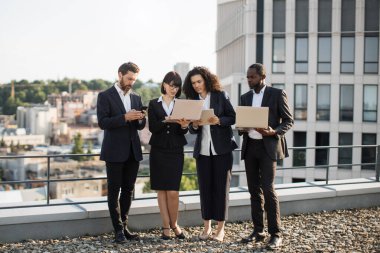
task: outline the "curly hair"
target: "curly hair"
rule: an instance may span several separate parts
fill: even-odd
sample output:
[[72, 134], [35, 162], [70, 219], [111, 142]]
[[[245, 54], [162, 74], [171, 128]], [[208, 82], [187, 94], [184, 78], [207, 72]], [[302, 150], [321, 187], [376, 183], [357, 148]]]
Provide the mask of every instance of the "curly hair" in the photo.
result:
[[209, 71], [207, 67], [197, 66], [188, 72], [183, 84], [183, 91], [186, 97], [192, 99], [196, 99], [199, 95], [194, 89], [192, 85], [191, 78], [193, 76], [197, 75], [201, 75], [204, 80], [207, 92], [216, 91], [222, 91], [222, 87], [220, 83], [219, 78], [214, 74]]

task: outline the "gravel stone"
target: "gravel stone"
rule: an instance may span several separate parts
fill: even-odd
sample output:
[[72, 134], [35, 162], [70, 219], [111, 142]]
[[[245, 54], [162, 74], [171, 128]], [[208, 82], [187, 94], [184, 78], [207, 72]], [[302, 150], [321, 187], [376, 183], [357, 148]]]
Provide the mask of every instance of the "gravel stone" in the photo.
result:
[[253, 252], [257, 253], [268, 252], [311, 252], [320, 253], [347, 252], [351, 253], [357, 252], [380, 253], [380, 207], [361, 209], [338, 210], [329, 212], [297, 214], [281, 217], [283, 232], [283, 247], [273, 251], [266, 248], [266, 243], [253, 243], [243, 244], [239, 242], [242, 237], [251, 233], [253, 224], [249, 221], [240, 221], [232, 223], [226, 223], [224, 243], [220, 243], [212, 240], [204, 241], [199, 240], [198, 236], [202, 230], [201, 226], [183, 228], [189, 237], [182, 241], [174, 238], [166, 241], [160, 239], [161, 231], [157, 229], [139, 232], [141, 239], [137, 241], [128, 241], [121, 245], [113, 243], [113, 234], [104, 234], [96, 236], [84, 236], [75, 238], [63, 237], [59, 239], [39, 240], [29, 239], [22, 242], [0, 244], [0, 252], [9, 253], [21, 253], [25, 252], [42, 253], [56, 253], [85, 252], [108, 253], [131, 252], [139, 253], [158, 252], [205, 252], [209, 253], [226, 252]]

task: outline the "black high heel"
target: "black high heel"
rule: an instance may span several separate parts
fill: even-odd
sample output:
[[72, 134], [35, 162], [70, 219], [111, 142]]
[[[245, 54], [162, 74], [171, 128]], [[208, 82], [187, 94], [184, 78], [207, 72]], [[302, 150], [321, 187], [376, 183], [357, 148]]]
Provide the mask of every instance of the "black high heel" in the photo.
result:
[[181, 233], [180, 234], [176, 234], [176, 231], [175, 231], [177, 228], [177, 226], [173, 228], [171, 228], [175, 234], [175, 236], [179, 239], [186, 239], [186, 238], [185, 234], [181, 231]]
[[172, 237], [164, 234], [164, 230], [169, 230], [169, 228], [166, 228], [162, 227], [162, 230], [161, 239], [166, 240], [172, 239], [170, 238]]

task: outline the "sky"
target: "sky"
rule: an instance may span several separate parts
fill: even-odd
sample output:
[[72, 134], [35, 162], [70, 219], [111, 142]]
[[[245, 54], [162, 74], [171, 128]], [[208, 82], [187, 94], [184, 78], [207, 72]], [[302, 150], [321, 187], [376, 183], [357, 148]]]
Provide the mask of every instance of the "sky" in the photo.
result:
[[138, 79], [145, 81], [152, 79], [157, 82], [161, 82], [165, 74], [173, 69], [174, 64], [178, 62], [188, 62], [192, 66], [205, 66], [215, 73], [216, 66], [215, 40], [216, 28], [216, 0], [0, 0], [0, 83], [8, 83], [12, 80], [39, 80], [73, 78], [88, 80], [100, 78], [113, 82], [117, 77], [117, 69], [123, 63], [129, 61], [135, 62], [141, 69]]

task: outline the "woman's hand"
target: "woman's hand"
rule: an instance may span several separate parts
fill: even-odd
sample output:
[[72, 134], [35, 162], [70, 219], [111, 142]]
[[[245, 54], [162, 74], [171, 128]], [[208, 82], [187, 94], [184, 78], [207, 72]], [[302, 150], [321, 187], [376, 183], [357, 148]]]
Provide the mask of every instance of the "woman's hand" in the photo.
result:
[[219, 125], [220, 123], [220, 119], [216, 116], [212, 116], [214, 117], [210, 117], [208, 121], [211, 125]]
[[177, 121], [176, 123], [180, 124], [182, 129], [186, 129], [189, 125], [190, 121], [183, 118], [178, 120]]
[[192, 125], [194, 129], [197, 129], [200, 125], [201, 121], [199, 120], [194, 120], [196, 121], [192, 121]]

